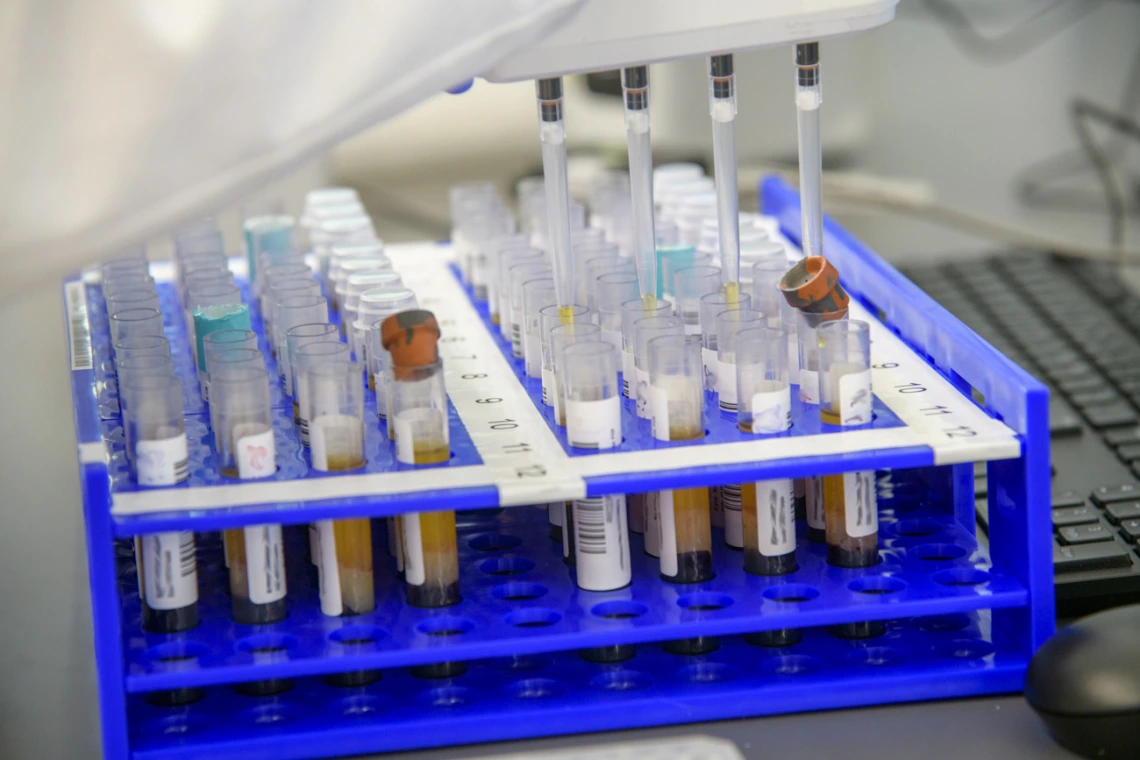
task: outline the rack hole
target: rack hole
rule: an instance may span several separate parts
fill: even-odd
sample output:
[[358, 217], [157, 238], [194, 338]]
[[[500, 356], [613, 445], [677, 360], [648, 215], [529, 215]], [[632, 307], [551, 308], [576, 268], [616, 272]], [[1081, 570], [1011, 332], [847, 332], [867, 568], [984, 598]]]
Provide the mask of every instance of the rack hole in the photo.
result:
[[548, 588], [542, 584], [534, 583], [516, 582], [503, 584], [493, 588], [491, 594], [497, 598], [507, 601], [524, 601], [538, 599], [548, 593]]
[[255, 724], [263, 727], [280, 726], [296, 721], [301, 713], [297, 708], [287, 705], [277, 703], [261, 705], [250, 710], [246, 714], [247, 718]]
[[550, 665], [553, 661], [552, 656], [545, 654], [534, 654], [530, 655], [514, 655], [490, 660], [488, 664], [497, 669], [508, 671], [523, 672], [540, 670]]
[[298, 645], [298, 641], [294, 636], [278, 633], [265, 633], [252, 635], [239, 639], [236, 646], [239, 651], [255, 654], [275, 654], [289, 651]]
[[891, 647], [879, 646], [858, 649], [849, 653], [846, 659], [853, 664], [881, 667], [888, 667], [902, 664], [908, 659], [907, 655], [900, 650]]
[[879, 575], [872, 575], [855, 579], [847, 585], [850, 590], [858, 593], [874, 595], [883, 595], [901, 592], [906, 588], [906, 583], [900, 579], [891, 576]]
[[208, 648], [203, 644], [193, 641], [169, 641], [157, 645], [146, 650], [146, 658], [156, 663], [169, 664], [194, 660], [208, 653]]
[[417, 624], [416, 629], [420, 632], [428, 635], [445, 637], [462, 635], [475, 629], [475, 623], [467, 618], [451, 616], [443, 616], [427, 619]]
[[474, 549], [481, 551], [504, 551], [516, 548], [522, 544], [522, 539], [516, 536], [504, 534], [495, 534], [489, 533], [475, 536], [469, 542], [469, 546]]
[[531, 678], [518, 681], [510, 685], [507, 690], [511, 696], [524, 699], [538, 699], [555, 697], [564, 694], [566, 690], [566, 686], [560, 682], [552, 679], [540, 678]]
[[986, 572], [976, 568], [960, 567], [939, 571], [933, 575], [933, 580], [937, 583], [948, 586], [973, 586], [987, 583], [990, 579], [990, 575]]
[[922, 560], [934, 562], [941, 561], [951, 561], [963, 558], [967, 555], [967, 550], [959, 545], [944, 543], [935, 543], [916, 546], [909, 550], [910, 554]]
[[210, 724], [204, 717], [190, 714], [183, 713], [164, 717], [146, 724], [145, 732], [152, 735], [172, 737], [179, 737], [197, 733]]
[[735, 669], [725, 664], [713, 662], [706, 662], [690, 665], [680, 669], [679, 674], [680, 678], [695, 683], [710, 683], [727, 681], [736, 678], [738, 673]]
[[591, 610], [592, 614], [599, 617], [610, 619], [630, 619], [640, 617], [646, 614], [648, 610], [646, 606], [638, 602], [627, 600], [613, 600], [595, 605]]
[[816, 672], [822, 667], [822, 663], [819, 659], [806, 655], [782, 655], [764, 660], [761, 665], [764, 670], [775, 675], [788, 676], [806, 675]]
[[595, 687], [613, 691], [632, 691], [648, 687], [652, 682], [652, 678], [641, 672], [628, 669], [621, 669], [600, 674], [591, 679], [591, 685]]
[[341, 714], [347, 717], [368, 717], [377, 713], [384, 709], [384, 702], [379, 698], [373, 695], [359, 694], [340, 700], [338, 704]]
[[800, 603], [810, 601], [820, 596], [820, 591], [816, 587], [805, 584], [781, 584], [764, 590], [762, 594], [764, 598], [781, 603]]
[[927, 519], [907, 519], [900, 520], [891, 526], [891, 532], [900, 537], [915, 538], [935, 535], [943, 530], [943, 525], [935, 521]]
[[943, 615], [928, 616], [915, 619], [914, 626], [920, 630], [931, 632], [953, 632], [967, 628], [970, 624], [970, 617], [964, 613], [952, 613]]
[[533, 628], [549, 626], [561, 621], [561, 615], [552, 609], [536, 607], [517, 610], [507, 615], [505, 620], [508, 625], [526, 628]]
[[344, 646], [363, 646], [373, 644], [387, 635], [386, 631], [379, 627], [367, 625], [350, 625], [333, 631], [328, 638]]
[[967, 659], [980, 659], [992, 654], [997, 650], [992, 643], [979, 639], [955, 639], [950, 641], [942, 642], [935, 645], [934, 651], [937, 655], [948, 658]]
[[521, 574], [531, 571], [535, 568], [535, 563], [527, 558], [519, 557], [501, 557], [482, 561], [478, 566], [481, 571], [488, 574], [503, 576]]
[[682, 608], [694, 611], [716, 611], [732, 605], [734, 601], [733, 597], [722, 593], [704, 591], [686, 594], [678, 598], [676, 603]]
[[424, 694], [424, 698], [430, 706], [445, 708], [459, 707], [476, 701], [477, 695], [475, 691], [467, 687], [447, 686], [429, 690]]

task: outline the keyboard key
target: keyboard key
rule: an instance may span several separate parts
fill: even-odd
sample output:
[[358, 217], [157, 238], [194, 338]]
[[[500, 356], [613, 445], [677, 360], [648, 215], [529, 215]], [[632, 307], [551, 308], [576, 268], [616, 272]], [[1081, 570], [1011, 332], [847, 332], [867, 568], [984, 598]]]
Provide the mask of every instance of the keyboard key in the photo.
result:
[[1079, 525], [1061, 528], [1059, 532], [1060, 538], [1066, 543], [1070, 545], [1091, 543], [1112, 540], [1112, 532], [1109, 527], [1098, 522], [1094, 524]]
[[1062, 492], [1054, 493], [1051, 498], [1051, 505], [1054, 510], [1061, 508], [1079, 506], [1084, 505], [1084, 497], [1076, 491], [1070, 490]]
[[1125, 567], [1131, 567], [1131, 560], [1127, 549], [1116, 542], [1112, 542], [1067, 546], [1054, 544], [1053, 551], [1054, 570], [1058, 573]]
[[1075, 406], [1082, 409], [1089, 406], [1118, 403], [1123, 401], [1122, 397], [1114, 390], [1105, 387], [1104, 389], [1092, 391], [1085, 391], [1071, 394], [1070, 399]]
[[1102, 507], [1110, 503], [1135, 500], [1140, 499], [1140, 486], [1134, 483], [1123, 483], [1125, 484], [1104, 485], [1094, 488], [1091, 494], [1092, 500]]
[[1112, 427], [1135, 424], [1138, 418], [1131, 405], [1123, 402], [1118, 403], [1092, 406], [1086, 407], [1082, 410], [1085, 416], [1094, 427], [1101, 428]]
[[1140, 540], [1140, 519], [1134, 519], [1123, 521], [1120, 526], [1122, 535], [1128, 540], [1134, 543]]
[[1104, 435], [1105, 439], [1110, 445], [1117, 446], [1128, 444], [1140, 444], [1140, 427], [1133, 427], [1129, 428], [1120, 428], [1105, 431]]
[[1054, 526], [1058, 528], [1098, 522], [1099, 518], [1098, 512], [1094, 507], [1086, 506], [1077, 506], [1052, 510], [1052, 522]]
[[1058, 380], [1057, 384], [1065, 393], [1071, 395], [1077, 393], [1106, 390], [1111, 389], [1100, 375], [1089, 375], [1074, 378]]
[[1105, 510], [1110, 521], [1114, 523], [1132, 519], [1140, 519], [1140, 501], [1134, 501], [1132, 502], [1120, 502], [1108, 505]]
[[1074, 435], [1080, 435], [1083, 430], [1081, 420], [1075, 410], [1056, 394], [1050, 396], [1049, 411], [1049, 429], [1051, 437], [1056, 437]]
[[1140, 459], [1140, 443], [1131, 443], [1118, 446], [1117, 449], [1117, 454], [1123, 461], [1131, 461], [1136, 459]]

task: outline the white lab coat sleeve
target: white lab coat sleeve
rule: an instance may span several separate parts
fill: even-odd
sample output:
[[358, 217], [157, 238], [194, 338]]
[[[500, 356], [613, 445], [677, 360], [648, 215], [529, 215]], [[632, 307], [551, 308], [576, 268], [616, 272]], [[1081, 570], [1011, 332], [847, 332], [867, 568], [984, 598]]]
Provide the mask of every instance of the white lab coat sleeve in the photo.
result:
[[[98, 0], [6, 0], [0, 4], [0, 299], [16, 293], [32, 282], [48, 280], [254, 193], [258, 188], [346, 138], [484, 70], [521, 47], [542, 38], [575, 11], [582, 0]], [[462, 125], [456, 124], [455, 139], [462, 140]]]

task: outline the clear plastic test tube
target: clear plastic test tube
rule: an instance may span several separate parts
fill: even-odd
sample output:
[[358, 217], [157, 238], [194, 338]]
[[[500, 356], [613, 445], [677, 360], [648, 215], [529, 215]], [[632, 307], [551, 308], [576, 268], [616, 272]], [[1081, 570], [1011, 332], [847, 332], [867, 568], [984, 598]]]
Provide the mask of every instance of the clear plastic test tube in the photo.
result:
[[170, 347], [169, 340], [163, 336], [147, 335], [140, 335], [125, 338], [114, 343], [113, 347], [116, 363], [135, 356], [154, 355], [165, 357], [170, 357]]
[[751, 309], [751, 296], [742, 293], [735, 303], [729, 303], [727, 294], [723, 290], [702, 296], [700, 302], [700, 324], [702, 340], [702, 358], [705, 383], [705, 389], [716, 394], [718, 389], [717, 380], [719, 368], [717, 356], [717, 316], [723, 312], [738, 309]]
[[511, 287], [510, 292], [510, 324], [509, 335], [512, 346], [512, 354], [515, 359], [524, 359], [524, 343], [525, 329], [524, 287], [528, 281], [542, 279], [551, 280], [552, 269], [548, 263], [544, 261], [523, 263], [513, 265], [510, 270]]
[[140, 308], [121, 311], [110, 316], [111, 336], [113, 342], [120, 342], [125, 338], [142, 335], [164, 336], [162, 312], [155, 308]]
[[[821, 393], [820, 415], [824, 423], [847, 426], [868, 424], [871, 420], [873, 395], [871, 382], [870, 335], [868, 323], [857, 320], [842, 320], [825, 323], [819, 327], [821, 378]], [[824, 500], [829, 563], [841, 567], [860, 568], [873, 566], [879, 562], [877, 496], [873, 470], [824, 476]]]
[[780, 281], [789, 267], [782, 255], [778, 258], [774, 257], [762, 259], [752, 264], [751, 272], [752, 303], [754, 308], [764, 313], [769, 326], [776, 327], [784, 324], [785, 315], [791, 316], [791, 308], [783, 297], [779, 287]]
[[607, 274], [636, 274], [632, 261], [626, 257], [610, 261], [593, 263], [587, 267], [586, 301], [581, 302], [588, 307], [591, 312], [596, 312], [599, 297], [598, 292], [598, 281], [601, 276]]
[[[581, 315], [578, 321], [563, 324], [558, 322], [557, 307], [548, 307], [547, 311], [552, 312], [553, 319], [548, 319], [549, 329], [547, 333], [547, 341], [544, 350], [544, 362], [549, 360], [550, 387], [549, 398], [554, 411], [554, 417], [558, 425], [566, 426], [565, 394], [559, 374], [563, 355], [566, 347], [573, 343], [581, 341], [597, 341], [602, 337], [600, 328]], [[547, 369], [544, 365], [544, 374]]]
[[570, 203], [566, 151], [566, 137], [562, 111], [563, 105], [562, 78], [557, 77], [536, 80], [542, 151], [545, 194], [547, 214], [549, 246], [552, 254], [553, 278], [556, 284], [556, 304], [569, 307], [573, 302], [573, 263], [570, 234]]
[[270, 346], [272, 355], [276, 358], [280, 347], [277, 342], [279, 336], [274, 323], [277, 316], [277, 303], [287, 297], [308, 295], [317, 296], [321, 295], [321, 284], [310, 277], [298, 277], [285, 280], [275, 280], [270, 284], [269, 292], [263, 302], [262, 316], [265, 334]]
[[323, 296], [310, 294], [284, 297], [277, 301], [274, 327], [278, 349], [277, 361], [279, 378], [283, 380], [291, 375], [292, 367], [288, 352], [287, 337], [288, 331], [296, 325], [329, 322], [329, 311], [327, 301]]
[[[382, 325], [382, 341], [391, 358], [392, 385], [391, 398], [397, 460], [404, 464], [425, 465], [446, 463], [450, 457], [448, 414], [442, 362], [438, 358], [439, 327], [432, 312], [413, 310], [389, 316]], [[437, 608], [453, 605], [460, 601], [458, 560], [454, 511], [403, 514], [399, 522], [402, 534], [405, 576], [409, 605], [420, 608]]]
[[636, 346], [636, 337], [635, 322], [646, 317], [672, 316], [672, 307], [670, 303], [659, 298], [653, 305], [647, 308], [639, 297], [622, 303], [621, 308], [622, 352], [622, 373], [623, 395], [627, 398], [637, 399]]
[[309, 372], [312, 366], [327, 363], [347, 363], [351, 357], [348, 345], [335, 340], [328, 341], [316, 341], [299, 346], [294, 359], [294, 420], [297, 426], [302, 444], [306, 448], [311, 447], [310, 434], [310, 416], [311, 410]]
[[108, 315], [134, 308], [149, 308], [160, 309], [158, 294], [153, 288], [140, 287], [142, 288], [120, 290], [106, 297]]
[[600, 275], [596, 282], [597, 321], [601, 330], [602, 339], [614, 346], [620, 361], [623, 349], [621, 323], [621, 308], [623, 303], [639, 298], [637, 274], [626, 272], [609, 272]]
[[[394, 286], [387, 285], [377, 288], [373, 288], [362, 293], [356, 307], [356, 318], [349, 336], [349, 345], [358, 358], [363, 358], [368, 361], [370, 372], [369, 388], [375, 390], [381, 387], [376, 383], [384, 377], [380, 371], [383, 366], [384, 352], [379, 350], [382, 344], [375, 340], [380, 337], [375, 325], [392, 314], [415, 308], [417, 304], [416, 294], [404, 285]], [[377, 409], [381, 411], [382, 404]]]
[[650, 385], [650, 368], [649, 341], [657, 337], [684, 334], [684, 325], [680, 318], [675, 316], [642, 317], [634, 322], [635, 346], [636, 408], [638, 417], [645, 419], [652, 419], [653, 403]]
[[[759, 435], [780, 433], [790, 428], [791, 422], [786, 331], [781, 326], [744, 329], [736, 334], [737, 385], [740, 401], [737, 412], [738, 430]], [[784, 575], [795, 571], [796, 522], [794, 493], [792, 478], [745, 482], [741, 488], [744, 565], [747, 572], [765, 576]]]
[[[558, 305], [558, 296], [555, 282], [552, 277], [527, 281], [523, 287], [523, 354], [526, 376], [530, 378], [540, 378], [542, 367], [541, 311], [545, 306]], [[565, 304], [569, 309], [573, 304]]]
[[284, 252], [296, 249], [295, 235], [296, 227], [294, 217], [283, 215], [261, 215], [245, 219], [243, 223], [243, 235], [249, 272], [249, 282], [256, 283], [260, 276], [258, 264], [263, 253], [272, 252]]
[[135, 454], [134, 441], [135, 428], [127, 422], [132, 418], [128, 409], [130, 402], [130, 383], [134, 376], [146, 374], [155, 374], [174, 378], [174, 364], [169, 352], [118, 357], [116, 366], [120, 407], [123, 417], [124, 442], [128, 461], [133, 464]]
[[735, 417], [737, 411], [738, 399], [736, 384], [736, 374], [735, 337], [741, 330], [766, 325], [764, 313], [751, 309], [735, 309], [722, 312], [717, 315], [717, 359], [718, 363], [717, 382], [718, 405], [722, 413], [730, 413]]
[[[653, 437], [658, 440], [679, 441], [701, 439], [705, 434], [703, 415], [704, 397], [699, 337], [690, 335], [671, 335], [652, 338], [648, 343], [652, 405]], [[704, 487], [657, 492], [650, 501], [646, 530], [647, 536], [655, 524], [660, 534], [660, 574], [665, 581], [684, 584], [706, 582], [714, 577], [711, 552], [712, 544], [708, 492]]]
[[701, 333], [700, 316], [700, 303], [703, 296], [723, 289], [720, 269], [710, 265], [700, 265], [677, 270], [674, 274], [675, 314], [683, 320], [686, 334], [696, 335]]
[[384, 254], [370, 257], [353, 257], [340, 260], [335, 279], [333, 292], [330, 298], [336, 302], [336, 311], [340, 314], [344, 310], [348, 294], [348, 278], [354, 274], [387, 271], [393, 271], [391, 262]]
[[225, 329], [213, 332], [205, 336], [203, 340], [203, 356], [205, 367], [205, 381], [208, 387], [209, 381], [209, 368], [211, 364], [211, 356], [223, 351], [234, 349], [258, 349], [258, 339], [256, 333], [248, 329]]
[[206, 362], [203, 342], [206, 335], [219, 330], [237, 329], [248, 330], [252, 327], [248, 304], [242, 304], [240, 291], [236, 285], [229, 284], [196, 286], [189, 294], [189, 303], [192, 309], [194, 333], [194, 354], [197, 366], [199, 379], [204, 398], [208, 392], [208, 385], [205, 381], [206, 375]]
[[593, 316], [586, 307], [575, 304], [570, 307], [570, 317], [565, 316], [565, 311], [554, 303], [539, 310], [539, 326], [542, 392], [543, 404], [554, 407], [556, 419], [563, 425], [565, 410], [561, 408], [556, 376], [558, 355], [551, 339], [551, 330], [559, 326], [572, 324], [585, 330], [587, 326], [592, 327], [595, 334], [600, 333], [600, 328], [593, 324]]
[[285, 392], [292, 400], [294, 421], [298, 422], [300, 417], [298, 400], [295, 392], [298, 370], [296, 359], [300, 347], [315, 342], [334, 342], [339, 343], [337, 326], [324, 322], [295, 325], [286, 332], [287, 352], [295, 359], [290, 361], [290, 371], [285, 378]]
[[[207, 371], [207, 383], [211, 377], [215, 377], [229, 372], [240, 371], [246, 368], [264, 368], [264, 358], [260, 350], [253, 348], [226, 348], [218, 350], [214, 350], [208, 358]], [[211, 429], [218, 430], [217, 409], [210, 405], [210, 415]]]
[[157, 292], [155, 281], [150, 275], [133, 273], [118, 275], [113, 279], [108, 279], [105, 275], [102, 284], [103, 297], [108, 298], [118, 292], [141, 289], [145, 289]]
[[488, 284], [488, 306], [492, 323], [498, 325], [500, 334], [504, 337], [509, 337], [510, 293], [509, 268], [517, 263], [530, 262], [545, 262], [545, 253], [527, 244], [522, 246], [508, 245], [499, 248], [494, 258]]
[[188, 477], [188, 448], [184, 428], [182, 387], [176, 376], [159, 373], [129, 373], [123, 380], [124, 390], [129, 400], [124, 413], [127, 418], [123, 421], [131, 430], [129, 439], [135, 453], [132, 459], [138, 484], [146, 486], [165, 486], [180, 483]]
[[[602, 450], [612, 448], [621, 444], [620, 392], [617, 383], [618, 354], [611, 344], [597, 341], [580, 341], [566, 346], [561, 359], [566, 398], [568, 438], [572, 446]], [[575, 500], [570, 507], [577, 585], [586, 591], [612, 591], [629, 585], [631, 578], [626, 500], [622, 493]]]
[[739, 293], [740, 260], [739, 243], [739, 212], [735, 144], [735, 129], [736, 103], [733, 55], [714, 55], [709, 58], [709, 93], [710, 113], [712, 120], [719, 243], [725, 290], [731, 303]]
[[353, 333], [353, 326], [359, 316], [360, 297], [365, 292], [376, 289], [392, 289], [405, 287], [401, 275], [393, 270], [385, 270], [360, 273], [355, 273], [349, 276], [346, 282], [346, 294], [341, 309], [340, 334], [348, 339]]
[[673, 304], [675, 300], [673, 293], [674, 275], [677, 270], [700, 264], [712, 264], [712, 258], [698, 258], [695, 249], [692, 245], [682, 244], [675, 246], [658, 248], [658, 273], [657, 296]]
[[[269, 376], [263, 366], [222, 374], [214, 380], [212, 405], [218, 406], [218, 426], [215, 437], [223, 474], [245, 480], [269, 477], [276, 472], [276, 451], [269, 397]], [[282, 530], [280, 524], [264, 524], [224, 530], [234, 622], [244, 625], [263, 625], [286, 618], [286, 579]]]

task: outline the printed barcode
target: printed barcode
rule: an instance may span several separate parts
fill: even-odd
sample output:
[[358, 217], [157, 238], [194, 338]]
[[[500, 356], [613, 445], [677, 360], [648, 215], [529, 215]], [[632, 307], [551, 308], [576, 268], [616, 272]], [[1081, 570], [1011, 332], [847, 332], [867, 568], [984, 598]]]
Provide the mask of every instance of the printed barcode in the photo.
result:
[[179, 552], [180, 574], [183, 578], [194, 575], [196, 571], [195, 558], [195, 545], [193, 532], [189, 531], [184, 531], [179, 536]]
[[67, 310], [69, 325], [71, 370], [89, 370], [93, 368], [93, 359], [86, 296], [85, 284], [81, 281], [67, 282], [65, 289], [65, 306]]
[[736, 402], [730, 402], [723, 400], [718, 400], [719, 408], [724, 411], [736, 411], [738, 406]]
[[189, 471], [187, 459], [183, 459], [175, 463], [174, 468], [174, 483], [179, 483], [188, 478]]
[[628, 398], [630, 397], [630, 384], [628, 380], [623, 373], [622, 386], [623, 384], [623, 395]]
[[569, 445], [572, 447], [586, 449], [592, 449], [596, 450], [599, 448], [599, 444], [596, 442], [578, 442], [571, 440]]
[[574, 501], [574, 515], [577, 545], [580, 551], [587, 554], [606, 554], [605, 501], [603, 496]]
[[742, 491], [740, 485], [721, 486], [721, 497], [723, 508], [727, 510], [741, 511], [742, 507]]
[[298, 419], [298, 423], [300, 432], [300, 436], [302, 444], [306, 448], [310, 446], [310, 441], [309, 426], [307, 420], [303, 419]]
[[510, 328], [511, 332], [511, 336], [512, 352], [515, 359], [523, 358], [521, 340], [521, 324], [513, 321]]

